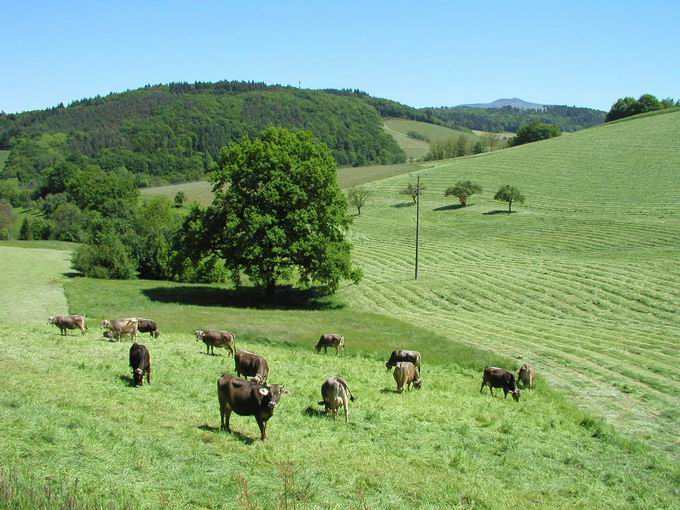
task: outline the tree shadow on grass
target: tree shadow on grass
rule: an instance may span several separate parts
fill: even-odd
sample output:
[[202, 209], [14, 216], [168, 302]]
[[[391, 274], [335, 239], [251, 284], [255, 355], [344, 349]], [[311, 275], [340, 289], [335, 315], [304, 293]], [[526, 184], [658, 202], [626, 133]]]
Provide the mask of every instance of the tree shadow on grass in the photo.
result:
[[508, 213], [508, 211], [506, 210], [492, 210], [490, 211], [484, 212], [483, 215], [487, 215], [510, 214], [514, 214], [515, 212], [516, 211], [512, 211], [512, 213]]
[[391, 207], [398, 208], [411, 207], [417, 205], [413, 202], [403, 202], [401, 203], [395, 204]]
[[343, 308], [343, 304], [333, 300], [323, 289], [317, 287], [308, 289], [298, 289], [291, 286], [283, 286], [277, 289], [273, 298], [267, 298], [260, 289], [252, 288], [227, 289], [218, 287], [185, 285], [183, 286], [161, 287], [142, 289], [142, 293], [152, 300], [160, 302], [212, 307], [223, 307], [269, 309], [294, 310], [327, 310]]
[[328, 414], [324, 410], [317, 408], [313, 406], [309, 406], [304, 410], [304, 414], [307, 416], [322, 418], [328, 418]]
[[435, 211], [440, 211], [455, 210], [460, 209], [466, 207], [461, 204], [448, 204], [450, 205], [443, 206], [433, 209]]

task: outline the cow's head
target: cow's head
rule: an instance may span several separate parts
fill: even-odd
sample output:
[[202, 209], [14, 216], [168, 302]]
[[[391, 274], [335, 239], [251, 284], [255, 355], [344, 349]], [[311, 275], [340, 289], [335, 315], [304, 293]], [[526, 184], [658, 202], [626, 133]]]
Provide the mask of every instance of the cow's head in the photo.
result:
[[55, 317], [54, 316], [50, 316], [49, 318], [48, 316], [47, 324], [49, 325], [53, 325], [55, 321]]
[[422, 385], [422, 379], [418, 379], [414, 381], [413, 384], [416, 389], [421, 389]]
[[152, 332], [152, 336], [155, 338], [158, 338], [160, 336], [160, 332], [159, 330], [155, 330]]
[[276, 406], [281, 396], [288, 394], [288, 390], [284, 388], [284, 386], [276, 384], [270, 385], [263, 385], [258, 391], [262, 398], [262, 406], [266, 406], [273, 410]]
[[204, 331], [202, 330], [195, 330], [194, 333], [196, 337], [197, 341], [200, 340], [202, 340], [204, 335]]
[[100, 326], [101, 328], [106, 329], [110, 328], [111, 324], [112, 323], [108, 320], [102, 320]]
[[142, 386], [143, 384], [143, 370], [139, 368], [138, 368], [134, 370], [133, 374], [133, 378], [136, 386]]
[[320, 352], [322, 345], [320, 340], [314, 348], [314, 350], [318, 353]]
[[387, 370], [388, 370], [392, 369], [395, 365], [395, 363], [390, 361], [387, 361], [385, 364]]
[[517, 402], [519, 401], [520, 395], [520, 390], [517, 388], [513, 390], [511, 390], [512, 398]]

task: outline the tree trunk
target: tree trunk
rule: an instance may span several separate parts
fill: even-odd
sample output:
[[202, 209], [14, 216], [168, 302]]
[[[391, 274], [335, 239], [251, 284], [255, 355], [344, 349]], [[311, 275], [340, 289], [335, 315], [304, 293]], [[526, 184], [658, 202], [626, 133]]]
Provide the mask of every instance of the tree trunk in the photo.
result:
[[274, 299], [273, 298], [275, 293], [276, 287], [276, 282], [274, 279], [270, 279], [267, 283], [265, 289], [266, 296], [268, 300]]
[[509, 208], [508, 212], [509, 214], [511, 213], [512, 201], [511, 199], [508, 203], [509, 203]]

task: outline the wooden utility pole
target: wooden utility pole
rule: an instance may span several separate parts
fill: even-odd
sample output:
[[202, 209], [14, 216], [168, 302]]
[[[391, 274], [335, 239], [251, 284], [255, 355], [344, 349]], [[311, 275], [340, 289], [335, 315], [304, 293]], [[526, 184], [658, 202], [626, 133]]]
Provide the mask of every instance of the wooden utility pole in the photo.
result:
[[420, 190], [420, 176], [418, 173], [417, 177], [416, 192], [416, 235], [415, 258], [415, 279], [418, 279], [419, 250], [419, 212]]

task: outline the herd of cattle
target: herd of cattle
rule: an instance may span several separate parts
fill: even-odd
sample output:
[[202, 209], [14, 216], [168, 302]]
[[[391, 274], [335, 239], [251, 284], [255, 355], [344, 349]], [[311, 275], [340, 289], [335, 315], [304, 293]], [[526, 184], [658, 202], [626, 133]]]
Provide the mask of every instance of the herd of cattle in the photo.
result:
[[[235, 336], [232, 332], [207, 329], [194, 331], [196, 339], [205, 343], [208, 354], [214, 354], [214, 347], [227, 349], [227, 355], [234, 358], [236, 376], [224, 373], [217, 381], [217, 385], [220, 413], [220, 428], [230, 432], [229, 420], [232, 412], [242, 416], [254, 416], [259, 427], [262, 441], [266, 438], [266, 426], [280, 398], [289, 392], [283, 385], [268, 384], [269, 367], [265, 358], [253, 352], [235, 349]], [[113, 341], [129, 336], [133, 342], [129, 354], [129, 363], [132, 370], [134, 386], [142, 386], [145, 375], [149, 385], [151, 381], [151, 358], [146, 346], [136, 343], [138, 333], [148, 333], [155, 339], [161, 334], [154, 320], [133, 317], [100, 322], [104, 337]], [[422, 357], [418, 351], [406, 350], [394, 350], [385, 364], [388, 371], [392, 370], [399, 394], [412, 387], [419, 389], [423, 386], [420, 374]], [[512, 371], [495, 367], [485, 367], [480, 392], [487, 386], [493, 396], [493, 388], [502, 388], [505, 398], [509, 392], [515, 401], [519, 401], [520, 395], [517, 379], [527, 388], [534, 388], [535, 370], [531, 365], [525, 363], [520, 369], [516, 378]], [[340, 407], [344, 409], [345, 421], [348, 421], [348, 403], [355, 399], [346, 380], [341, 375], [326, 378], [321, 387], [322, 400], [318, 404], [325, 406], [325, 412], [335, 417]], [[56, 326], [64, 336], [67, 330], [79, 329], [83, 335], [87, 329], [86, 318], [80, 315], [60, 315], [48, 317], [48, 324]], [[337, 354], [345, 350], [345, 336], [334, 334], [323, 334], [314, 348], [318, 354], [322, 349], [335, 348]]]

